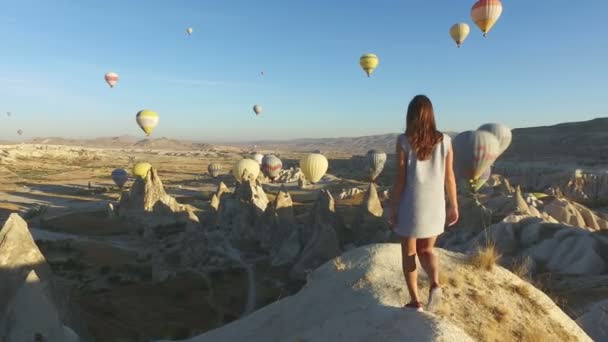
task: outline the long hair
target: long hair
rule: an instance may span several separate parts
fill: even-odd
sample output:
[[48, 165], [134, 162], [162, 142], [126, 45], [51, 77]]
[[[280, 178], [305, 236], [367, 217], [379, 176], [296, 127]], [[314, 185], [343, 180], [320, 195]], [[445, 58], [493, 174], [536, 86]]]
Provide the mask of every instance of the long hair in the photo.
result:
[[429, 98], [424, 95], [416, 95], [411, 101], [408, 107], [406, 119], [406, 136], [415, 153], [418, 160], [426, 160], [430, 158], [435, 145], [443, 140], [443, 135], [436, 128], [433, 106]]

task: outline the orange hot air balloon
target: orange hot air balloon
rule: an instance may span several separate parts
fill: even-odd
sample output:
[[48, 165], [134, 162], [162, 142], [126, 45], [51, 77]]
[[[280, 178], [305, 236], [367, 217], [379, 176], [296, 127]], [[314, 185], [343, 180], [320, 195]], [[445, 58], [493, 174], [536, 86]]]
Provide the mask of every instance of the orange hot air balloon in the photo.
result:
[[473, 6], [471, 10], [471, 16], [476, 25], [480, 28], [483, 33], [483, 36], [486, 38], [487, 34], [497, 21], [501, 15], [503, 10], [502, 4], [500, 0], [478, 0]]

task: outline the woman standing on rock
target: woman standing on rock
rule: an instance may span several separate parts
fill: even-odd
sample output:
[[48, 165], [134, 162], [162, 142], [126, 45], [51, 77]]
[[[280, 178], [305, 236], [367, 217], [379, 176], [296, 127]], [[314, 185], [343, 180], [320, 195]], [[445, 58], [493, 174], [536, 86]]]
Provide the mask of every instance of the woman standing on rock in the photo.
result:
[[427, 309], [432, 310], [440, 303], [441, 294], [438, 259], [433, 250], [438, 235], [442, 233], [446, 225], [446, 192], [449, 203], [447, 210], [447, 225], [450, 226], [456, 223], [459, 217], [455, 178], [453, 168], [453, 154], [450, 136], [437, 131], [432, 104], [429, 98], [423, 95], [418, 95], [413, 98], [408, 107], [406, 122], [406, 131], [397, 138], [396, 153], [397, 173], [393, 188], [389, 224], [396, 234], [401, 238], [403, 270], [411, 300], [405, 307], [422, 311], [423, 306], [418, 293], [416, 257], [418, 255], [420, 262], [431, 282]]

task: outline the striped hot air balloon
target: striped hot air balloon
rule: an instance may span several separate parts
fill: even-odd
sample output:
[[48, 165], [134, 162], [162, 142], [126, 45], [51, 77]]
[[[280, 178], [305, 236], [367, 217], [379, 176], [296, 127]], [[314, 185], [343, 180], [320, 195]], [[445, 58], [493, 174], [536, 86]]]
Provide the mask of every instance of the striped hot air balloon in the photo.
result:
[[282, 168], [282, 162], [277, 156], [273, 155], [265, 155], [262, 160], [262, 171], [266, 176], [272, 180], [278, 176]]
[[210, 175], [214, 178], [218, 177], [220, 174], [222, 170], [222, 168], [221, 164], [217, 163], [210, 163], [208, 166], [208, 171]]
[[372, 74], [379, 63], [379, 59], [378, 59], [377, 55], [369, 53], [365, 54], [360, 57], [360, 65], [363, 70], [364, 70], [368, 77]]
[[119, 75], [114, 72], [107, 72], [105, 75], [105, 80], [111, 88], [114, 88], [117, 83], [119, 79]]
[[493, 27], [501, 15], [503, 10], [502, 4], [500, 0], [478, 0], [473, 6], [471, 10], [471, 16], [473, 20], [483, 33], [483, 35], [485, 38], [492, 27]]
[[111, 176], [113, 180], [118, 187], [122, 188], [127, 181], [128, 179], [128, 174], [126, 170], [122, 169], [119, 168], [112, 171]]
[[151, 110], [142, 110], [137, 113], [136, 118], [137, 123], [146, 134], [148, 136], [150, 135], [154, 128], [158, 125], [159, 117], [157, 113]]
[[452, 141], [454, 156], [454, 169], [456, 177], [459, 181], [468, 181], [470, 185], [478, 181], [483, 174], [495, 161], [499, 154], [499, 142], [493, 134], [485, 131], [466, 131], [457, 135]]
[[312, 153], [306, 155], [300, 159], [300, 167], [305, 177], [313, 184], [317, 182], [324, 176], [327, 171], [328, 167], [328, 161], [326, 157], [321, 154], [316, 154]]
[[459, 48], [469, 34], [470, 32], [470, 28], [468, 24], [464, 23], [458, 23], [453, 25], [450, 29], [450, 34], [452, 38], [456, 43]]

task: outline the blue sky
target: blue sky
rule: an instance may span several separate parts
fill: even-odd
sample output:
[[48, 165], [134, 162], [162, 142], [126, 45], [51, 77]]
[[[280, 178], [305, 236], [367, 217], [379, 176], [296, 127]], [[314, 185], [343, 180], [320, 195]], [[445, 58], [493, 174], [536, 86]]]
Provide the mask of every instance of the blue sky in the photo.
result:
[[[501, 122], [515, 128], [608, 116], [608, 31], [607, 26], [608, 0], [576, 2], [569, 0], [505, 0], [503, 16], [485, 39], [468, 15], [474, 1], [382, 0], [312, 0], [304, 1], [268, 0], [163, 0], [21, 0], [0, 2], [0, 139], [15, 139], [18, 127], [25, 131], [24, 138], [47, 136], [82, 137], [130, 135], [144, 136], [135, 122], [136, 111], [148, 108], [159, 112], [161, 122], [152, 135], [207, 141], [352, 136], [398, 132], [404, 129], [405, 110], [412, 95], [426, 93], [434, 102], [439, 129], [457, 131], [473, 129], [485, 122]], [[470, 23], [472, 32], [459, 50], [448, 35], [450, 25], [462, 21]], [[381, 63], [369, 80], [357, 64], [361, 53], [376, 52]], [[106, 71], [115, 71], [122, 77], [116, 88], [110, 90], [103, 78]], [[258, 102], [265, 109], [261, 117], [255, 117], [251, 107]], [[184, 31], [189, 26], [195, 30], [189, 38]], [[2, 113], [12, 111], [10, 119]]]

